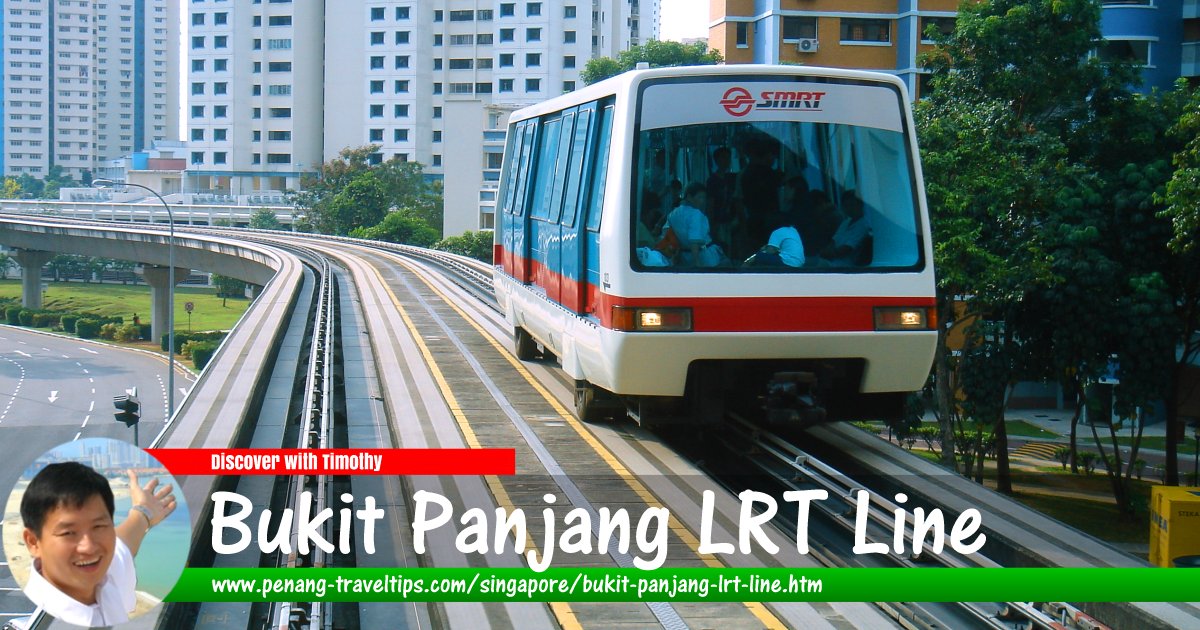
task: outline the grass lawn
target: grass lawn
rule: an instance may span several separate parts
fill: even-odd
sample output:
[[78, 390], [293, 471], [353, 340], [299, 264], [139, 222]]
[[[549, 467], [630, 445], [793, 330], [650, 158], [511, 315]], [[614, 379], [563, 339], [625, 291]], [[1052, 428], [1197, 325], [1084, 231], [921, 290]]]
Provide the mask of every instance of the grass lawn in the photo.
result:
[[[137, 313], [143, 323], [148, 323], [151, 315], [150, 289], [147, 285], [89, 284], [74, 282], [48, 282], [43, 304], [45, 309], [109, 316], [121, 316], [127, 324], [132, 322], [133, 314]], [[251, 302], [243, 298], [224, 299], [216, 296], [215, 289], [204, 287], [177, 287], [175, 293], [176, 330], [188, 331], [189, 319], [184, 307], [185, 303], [191, 302], [195, 305], [191, 318], [191, 329], [196, 331], [213, 330], [228, 330], [238, 321]], [[9, 298], [19, 301], [21, 289], [20, 280], [0, 280], [0, 299]]]
[[[1057, 433], [1043, 429], [1033, 424], [1023, 420], [1011, 420], [1006, 423], [1007, 436], [1014, 436], [1036, 438], [1056, 438], [1062, 436]], [[939, 427], [938, 423], [934, 422], [923, 422], [922, 427]]]
[[1141, 511], [1131, 520], [1117, 519], [1115, 504], [1078, 498], [1025, 492], [1019, 492], [1013, 497], [1027, 506], [1075, 528], [1107, 541], [1121, 543], [1147, 543], [1149, 535], [1149, 516], [1145, 511]]

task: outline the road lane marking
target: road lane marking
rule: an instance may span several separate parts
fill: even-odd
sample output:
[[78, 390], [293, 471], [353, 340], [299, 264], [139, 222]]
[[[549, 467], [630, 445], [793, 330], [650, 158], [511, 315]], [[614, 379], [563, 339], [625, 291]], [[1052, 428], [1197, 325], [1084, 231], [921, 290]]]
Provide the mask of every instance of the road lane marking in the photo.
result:
[[79, 349], [92, 354], [98, 355], [100, 353], [98, 352], [93, 350], [85, 347], [79, 347]]

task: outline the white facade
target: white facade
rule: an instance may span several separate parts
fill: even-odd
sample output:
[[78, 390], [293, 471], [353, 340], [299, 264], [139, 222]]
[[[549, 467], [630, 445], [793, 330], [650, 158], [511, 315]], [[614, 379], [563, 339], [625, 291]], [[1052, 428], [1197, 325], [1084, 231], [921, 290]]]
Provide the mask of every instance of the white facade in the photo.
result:
[[[341, 0], [337, 2], [256, 2], [252, 0], [195, 0], [185, 3], [188, 32], [188, 107], [189, 175], [185, 190], [241, 194], [251, 190], [296, 189], [299, 172], [310, 171], [346, 148], [379, 145], [374, 161], [397, 159], [420, 162], [429, 176], [443, 179], [446, 203], [444, 231], [448, 235], [490, 226], [508, 111], [580, 87], [579, 73], [592, 56], [610, 56], [657, 33], [658, 0], [616, 0], [506, 1], [486, 0]], [[290, 118], [271, 116], [279, 108], [290, 109]], [[215, 68], [219, 59], [227, 59], [223, 71]], [[228, 14], [217, 24], [216, 13]]]
[[3, 48], [0, 59], [4, 71], [3, 94], [2, 169], [5, 175], [44, 177], [52, 165], [61, 166], [66, 174], [81, 180], [85, 171], [93, 172], [107, 160], [148, 147], [155, 140], [175, 139], [178, 122], [178, 71], [171, 59], [177, 59], [178, 37], [177, 3], [170, 0], [128, 0], [124, 2], [98, 3], [75, 0], [3, 0]]
[[186, 191], [233, 194], [298, 188], [299, 174], [321, 163], [324, 8], [320, 2], [263, 2], [259, 0], [194, 0], [185, 3], [187, 34], [186, 135], [189, 146]]

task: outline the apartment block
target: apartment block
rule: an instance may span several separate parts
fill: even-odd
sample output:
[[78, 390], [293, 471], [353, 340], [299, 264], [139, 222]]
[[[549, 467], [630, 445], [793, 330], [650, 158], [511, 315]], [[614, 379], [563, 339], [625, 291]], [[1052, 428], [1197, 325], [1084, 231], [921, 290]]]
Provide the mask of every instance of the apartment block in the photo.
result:
[[0, 64], [4, 71], [0, 83], [0, 116], [5, 124], [0, 128], [0, 170], [6, 175], [44, 177], [51, 166], [59, 166], [69, 175], [80, 180], [110, 159], [149, 147], [153, 141], [177, 139], [179, 123], [178, 3], [171, 0], [130, 0], [107, 2], [72, 0], [4, 0], [1, 32]]
[[[877, 70], [896, 74], [905, 80], [914, 99], [920, 96], [926, 75], [918, 56], [934, 47], [925, 35], [930, 27], [944, 31], [953, 30], [958, 0], [710, 0], [710, 47], [721, 50], [728, 63], [796, 63], [812, 65]], [[1200, 22], [1197, 18], [1199, 0], [1122, 0], [1102, 2], [1102, 32], [1105, 41], [1094, 53], [1106, 59], [1128, 59], [1142, 65], [1145, 89], [1166, 88], [1182, 75], [1196, 82], [1197, 48], [1200, 43]]]

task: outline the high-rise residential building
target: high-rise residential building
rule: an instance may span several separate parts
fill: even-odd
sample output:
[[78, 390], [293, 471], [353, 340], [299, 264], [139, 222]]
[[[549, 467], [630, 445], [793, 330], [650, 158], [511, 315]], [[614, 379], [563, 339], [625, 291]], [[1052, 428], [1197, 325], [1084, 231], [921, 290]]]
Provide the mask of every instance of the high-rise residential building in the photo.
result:
[[335, 4], [247, 0], [194, 0], [188, 3], [187, 139], [191, 158], [186, 186], [189, 190], [230, 194], [296, 188], [299, 175], [336, 156], [343, 148], [380, 145], [373, 161], [396, 159], [421, 162], [428, 176], [444, 180], [446, 234], [490, 227], [508, 112], [580, 87], [579, 73], [591, 57], [616, 55], [620, 50], [658, 35], [658, 0], [495, 1], [491, 0], [346, 0]]
[[[728, 63], [790, 63], [876, 70], [894, 73], [905, 80], [914, 98], [919, 97], [924, 78], [928, 76], [920, 65], [918, 56], [934, 46], [925, 36], [930, 26], [943, 31], [953, 29], [959, 0], [710, 0], [710, 47], [721, 50]], [[1145, 89], [1169, 87], [1173, 81], [1182, 76], [1195, 83], [1198, 75], [1197, 52], [1200, 41], [1200, 0], [1119, 0], [1102, 2], [1102, 31], [1105, 41], [1095, 52], [1103, 58], [1132, 60], [1142, 65]]]
[[178, 134], [179, 37], [178, 2], [171, 0], [119, 0], [108, 2], [69, 0], [4, 0], [0, 56], [2, 101], [0, 135], [0, 170], [5, 174], [44, 177], [52, 166], [60, 166], [66, 174], [80, 180], [107, 161], [149, 147], [154, 140], [174, 140]]
[[[300, 173], [312, 170], [323, 161], [321, 130], [324, 118], [322, 81], [337, 76], [337, 71], [324, 72], [325, 34], [325, 2], [267, 0], [193, 0], [186, 3], [187, 105], [184, 112], [189, 153], [185, 191], [222, 193], [234, 195], [299, 188]], [[330, 48], [343, 44], [338, 40], [329, 40]]]

